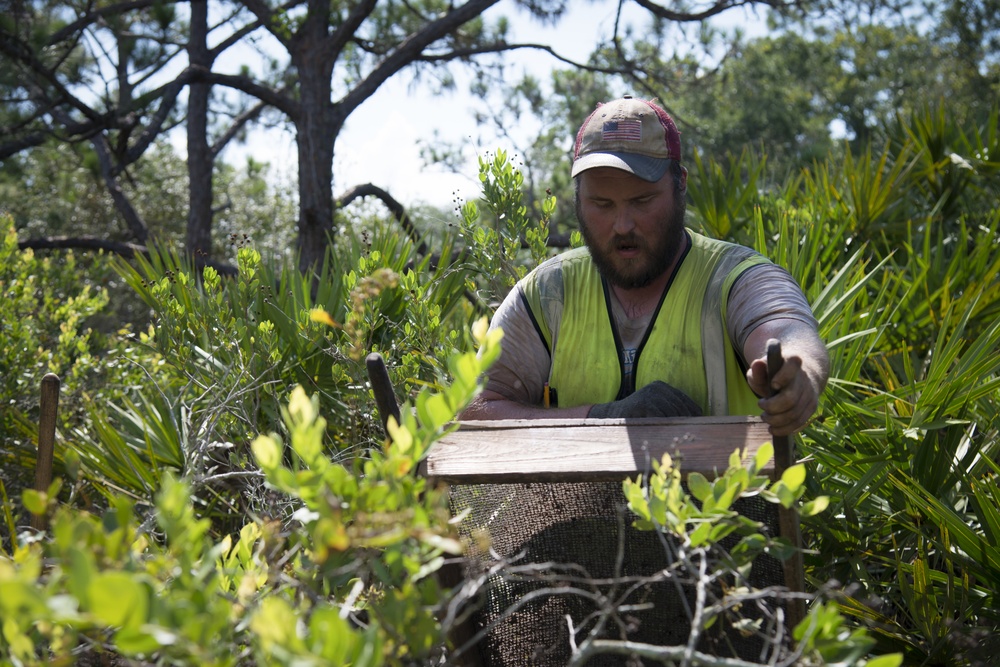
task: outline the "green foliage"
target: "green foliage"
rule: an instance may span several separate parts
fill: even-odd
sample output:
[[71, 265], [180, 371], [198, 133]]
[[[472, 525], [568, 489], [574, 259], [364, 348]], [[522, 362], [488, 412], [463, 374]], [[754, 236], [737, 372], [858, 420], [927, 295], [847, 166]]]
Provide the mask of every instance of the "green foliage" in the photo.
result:
[[[324, 439], [324, 453], [336, 459], [377, 440], [379, 427], [370, 410], [371, 402], [361, 358], [370, 351], [379, 349], [390, 362], [395, 381], [407, 394], [413, 386], [437, 382], [447, 372], [435, 351], [445, 344], [452, 349], [463, 342], [452, 323], [469, 315], [462, 303], [465, 276], [447, 267], [447, 255], [439, 268], [432, 268], [428, 258], [416, 258], [412, 245], [389, 234], [331, 256], [315, 278], [263, 261], [256, 250], [244, 244], [238, 251], [239, 275], [234, 279], [224, 278], [209, 266], [199, 275], [188, 262], [165, 250], [131, 263], [115, 261], [115, 268], [155, 314], [157, 322], [138, 338], [151, 363], [144, 365], [145, 383], [116, 405], [94, 406], [91, 429], [75, 429], [73, 448], [78, 454], [85, 474], [107, 493], [127, 493], [138, 499], [151, 498], [164, 471], [171, 469], [198, 481], [208, 512], [223, 520], [247, 500], [240, 495], [256, 486], [248, 445], [255, 431], [282, 429], [281, 404], [289, 386], [303, 385], [320, 397], [323, 410], [334, 417]], [[355, 268], [342, 270], [348, 260]]]
[[[111, 275], [104, 257], [99, 257], [90, 262], [79, 262], [73, 253], [51, 256], [18, 249], [17, 235], [10, 216], [0, 215], [0, 406], [0, 476], [15, 490], [25, 485], [34, 465], [37, 437], [38, 406], [41, 380], [48, 373], [55, 373], [60, 379], [61, 390], [57, 429], [63, 431], [78, 427], [86, 420], [86, 407], [95, 402], [117, 400], [124, 386], [133, 381], [134, 369], [123, 363], [119, 354], [128, 349], [126, 343], [93, 329], [95, 322], [108, 308], [108, 293], [101, 283]], [[56, 470], [62, 470], [65, 462], [62, 456], [56, 456]]]
[[426, 661], [443, 643], [443, 630], [433, 613], [448, 600], [432, 575], [447, 556], [462, 551], [449, 522], [447, 494], [412, 474], [417, 462], [479, 389], [479, 378], [498, 353], [499, 332], [487, 333], [485, 319], [474, 328], [482, 349], [449, 357], [455, 382], [439, 393], [426, 390], [418, 394], [415, 413], [407, 403], [402, 424], [390, 427], [394, 438], [369, 457], [336, 464], [322, 451], [326, 424], [319, 412], [319, 396], [296, 386], [282, 411], [291, 444], [287, 459], [279, 435], [260, 436], [253, 444], [254, 456], [275, 490], [293, 495], [298, 508], [293, 522], [284, 526], [263, 516], [245, 525], [235, 534], [213, 539], [210, 522], [201, 516], [190, 484], [164, 473], [155, 501], [158, 534], [139, 528], [133, 503], [118, 495], [102, 518], [65, 507], [57, 509], [50, 534], [0, 553], [0, 662], [27, 665], [52, 664], [81, 658], [79, 647], [87, 644], [89, 653], [113, 652], [130, 659], [169, 665], [303, 664], [390, 665]]
[[[479, 179], [482, 184], [483, 200], [490, 217], [484, 220], [476, 202], [467, 202], [462, 208], [462, 232], [467, 244], [468, 262], [479, 279], [477, 286], [487, 304], [498, 304], [519, 279], [526, 275], [529, 266], [534, 266], [547, 256], [548, 223], [556, 207], [556, 199], [549, 195], [542, 203], [538, 221], [533, 221], [523, 200], [524, 179], [521, 171], [511, 164], [504, 151], [498, 151], [492, 160], [479, 158]], [[527, 254], [521, 248], [527, 248]]]
[[[0, 650], [24, 663], [52, 661], [83, 644], [133, 657], [156, 655], [162, 664], [304, 663], [411, 664], [437, 655], [445, 632], [433, 614], [449, 596], [430, 575], [458, 550], [442, 495], [412, 474], [414, 465], [469, 397], [490, 355], [447, 358], [470, 341], [466, 328], [478, 308], [464, 296], [473, 289], [493, 303], [547, 251], [520, 193], [525, 180], [502, 154], [481, 163], [485, 207], [466, 206], [462, 225], [467, 250], [456, 267], [448, 238], [434, 267], [389, 229], [340, 246], [315, 277], [279, 268], [240, 242], [238, 278], [197, 271], [167, 251], [116, 269], [155, 313], [155, 326], [126, 348], [130, 362], [96, 356], [100, 337], [88, 332], [84, 317], [104, 308], [99, 291], [84, 292], [70, 267], [5, 246], [4, 350], [23, 366], [46, 368], [53, 353], [85, 387], [92, 414], [62, 424], [57, 455], [61, 484], [22, 496], [27, 509], [55, 513], [52, 537], [23, 537], [0, 561], [0, 605], [5, 625]], [[829, 581], [843, 582], [842, 593], [816, 601], [795, 636], [815, 661], [896, 665], [898, 657], [869, 658], [868, 653], [900, 653], [907, 664], [967, 665], [991, 655], [1000, 624], [996, 594], [1000, 587], [998, 460], [1000, 276], [996, 115], [982, 127], [964, 130], [945, 109], [900, 116], [887, 144], [831, 158], [778, 184], [767, 182], [764, 157], [695, 160], [693, 222], [714, 233], [752, 245], [788, 270], [802, 286], [830, 348], [832, 376], [815, 421], [801, 435], [802, 462], [773, 484], [759, 478], [760, 461], [735, 466], [718, 481], [691, 476], [689, 499], [674, 488], [674, 471], [663, 465], [647, 487], [626, 487], [645, 526], [672, 532], [692, 551], [708, 548], [724, 535], [742, 540], [736, 571], [762, 550], [783, 556], [788, 545], [754, 537], [760, 531], [731, 512], [735, 497], [754, 492], [802, 511], [809, 586], [826, 594]], [[372, 349], [385, 355], [393, 383], [408, 402], [385, 447], [359, 359]], [[10, 398], [20, 406], [14, 433], [29, 444], [32, 387], [5, 373]], [[85, 483], [103, 490], [110, 510], [100, 522], [62, 506], [82, 501]], [[140, 621], [106, 605], [78, 576], [130, 603]], [[1, 449], [5, 473], [33, 464], [30, 448]], [[0, 523], [13, 537], [20, 517], [6, 500]], [[2, 478], [0, 497], [18, 488]]]
[[822, 558], [806, 556], [807, 570], [815, 586], [829, 580], [858, 583], [860, 588], [841, 602], [844, 611], [869, 626], [885, 650], [904, 651], [907, 661], [965, 665], [990, 655], [987, 641], [1000, 625], [996, 611], [997, 561], [989, 546], [998, 522], [989, 502], [996, 487], [998, 372], [995, 350], [1000, 342], [1000, 257], [996, 252], [1000, 211], [983, 193], [996, 190], [997, 176], [992, 163], [947, 157], [983, 155], [994, 140], [991, 130], [965, 133], [935, 111], [919, 114], [900, 125], [899, 142], [872, 159], [835, 161], [787, 184], [780, 199], [765, 196], [756, 224], [755, 246], [792, 272], [810, 300], [831, 354], [831, 380], [816, 422], [806, 430], [801, 447], [815, 469], [809, 492], [830, 495], [830, 511], [823, 521], [806, 521], [811, 541]]
[[807, 572], [814, 587], [831, 580], [857, 583], [859, 587], [840, 601], [842, 611], [871, 628], [884, 650], [903, 651], [907, 662], [964, 665], [985, 660], [1000, 624], [995, 595], [998, 573], [991, 540], [999, 533], [992, 501], [996, 490], [998, 373], [995, 350], [1000, 319], [1000, 255], [996, 252], [1000, 223], [995, 194], [999, 185], [996, 164], [996, 111], [981, 127], [961, 128], [954, 113], [942, 106], [898, 116], [883, 147], [835, 156], [771, 189], [746, 197], [741, 178], [759, 178], [757, 159], [746, 156], [724, 163], [697, 158], [691, 179], [694, 221], [710, 232], [749, 244], [789, 270], [808, 297], [831, 355], [831, 379], [815, 421], [805, 432], [800, 446], [812, 470], [807, 495], [829, 495], [830, 511], [821, 521], [806, 519], [807, 540], [823, 557], [806, 555]]
[[[821, 496], [800, 507], [799, 500], [805, 492], [806, 470], [802, 464], [789, 467], [779, 480], [772, 482], [761, 472], [773, 456], [773, 446], [765, 442], [751, 458], [736, 451], [730, 456], [728, 468], [710, 483], [702, 474], [692, 473], [687, 478], [688, 491], [683, 487], [680, 466], [667, 454], [661, 462], [653, 461], [653, 473], [645, 481], [642, 476], [624, 481], [623, 488], [630, 509], [636, 516], [635, 527], [645, 530], [658, 530], [677, 539], [676, 561], [687, 569], [715, 572], [722, 567], [745, 578], [754, 559], [764, 552], [782, 559], [789, 557], [794, 547], [784, 539], [765, 537], [759, 524], [739, 514], [732, 506], [737, 499], [759, 495], [786, 508], [798, 509], [803, 517], [814, 516], [824, 511], [828, 498]], [[903, 661], [901, 653], [864, 660], [875, 643], [863, 629], [849, 629], [835, 602], [820, 599], [812, 604], [806, 617], [791, 631], [795, 641], [795, 665], [847, 664], [860, 665], [899, 665]], [[705, 604], [701, 587], [707, 587], [712, 577], [696, 578], [698, 605], [694, 611], [695, 634], [721, 620], [726, 604]], [[729, 595], [736, 597], [745, 592], [752, 596], [760, 591], [746, 591], [739, 577]], [[738, 538], [732, 547], [724, 551], [719, 550], [719, 541], [733, 536]], [[713, 560], [712, 565], [703, 565], [704, 560]]]
[[689, 176], [688, 196], [703, 232], [716, 238], [729, 238], [739, 229], [748, 225], [759, 188], [758, 182], [765, 167], [765, 160], [760, 160], [745, 148], [738, 158], [730, 157], [727, 167], [710, 158], [704, 159], [698, 150], [693, 151], [693, 167]]
[[[92, 152], [68, 145], [42, 146], [4, 163], [0, 170], [0, 209], [11, 216], [22, 238], [90, 235], [110, 240], [132, 240], [121, 229], [122, 225], [111, 197], [90, 163], [94, 160]], [[282, 180], [273, 167], [265, 163], [249, 161], [239, 168], [223, 163], [216, 168], [213, 181], [216, 210], [213, 222], [212, 237], [216, 260], [235, 262], [239, 245], [250, 241], [264, 256], [288, 256], [293, 240], [295, 213], [294, 186]], [[177, 247], [184, 241], [188, 199], [186, 162], [168, 143], [158, 143], [129, 169], [130, 178], [122, 181], [123, 192], [161, 245]]]

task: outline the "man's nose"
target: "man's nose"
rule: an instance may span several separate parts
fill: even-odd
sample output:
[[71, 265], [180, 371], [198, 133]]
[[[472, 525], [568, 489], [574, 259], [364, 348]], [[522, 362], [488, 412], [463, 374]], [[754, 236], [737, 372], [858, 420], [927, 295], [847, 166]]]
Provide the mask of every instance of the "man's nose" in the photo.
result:
[[623, 235], [630, 233], [635, 228], [635, 224], [626, 206], [616, 211], [613, 229], [616, 234]]

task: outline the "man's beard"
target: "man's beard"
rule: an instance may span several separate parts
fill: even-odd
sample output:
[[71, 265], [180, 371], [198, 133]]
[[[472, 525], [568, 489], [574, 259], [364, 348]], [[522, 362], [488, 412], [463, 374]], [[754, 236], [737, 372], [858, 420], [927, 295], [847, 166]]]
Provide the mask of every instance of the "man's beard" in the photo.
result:
[[[646, 287], [665, 272], [681, 250], [684, 238], [683, 234], [686, 205], [684, 198], [680, 196], [670, 214], [663, 222], [660, 235], [652, 239], [644, 239], [633, 233], [625, 235], [615, 235], [605, 247], [599, 247], [584, 221], [580, 204], [577, 199], [576, 211], [582, 234], [589, 249], [593, 261], [600, 274], [612, 285], [625, 289], [634, 289]], [[622, 247], [633, 247], [640, 250], [640, 255], [633, 259], [619, 259], [616, 264], [615, 252]]]

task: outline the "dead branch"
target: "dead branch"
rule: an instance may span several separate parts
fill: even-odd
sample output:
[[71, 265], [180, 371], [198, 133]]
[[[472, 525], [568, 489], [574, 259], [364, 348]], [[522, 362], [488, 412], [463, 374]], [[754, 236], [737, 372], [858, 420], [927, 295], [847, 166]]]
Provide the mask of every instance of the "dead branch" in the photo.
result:
[[[54, 249], [63, 249], [108, 252], [130, 259], [138, 255], [149, 257], [150, 251], [148, 247], [140, 244], [125, 242], [118, 242], [91, 236], [70, 237], [66, 236], [58, 236], [27, 239], [18, 242], [19, 249], [45, 250]], [[221, 275], [235, 277], [238, 273], [238, 269], [234, 266], [205, 257], [196, 255], [193, 260], [197, 268], [211, 267]]]

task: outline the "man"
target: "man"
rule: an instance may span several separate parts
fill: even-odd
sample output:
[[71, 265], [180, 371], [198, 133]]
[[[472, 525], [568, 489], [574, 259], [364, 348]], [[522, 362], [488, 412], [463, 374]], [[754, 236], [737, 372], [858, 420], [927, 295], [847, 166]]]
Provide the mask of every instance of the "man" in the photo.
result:
[[[805, 297], [788, 273], [747, 248], [702, 237], [684, 227], [687, 172], [681, 163], [680, 135], [668, 113], [654, 103], [627, 97], [601, 105], [583, 122], [576, 139], [572, 172], [576, 185], [576, 211], [586, 245], [546, 261], [518, 283], [498, 309], [490, 326], [504, 329], [501, 358], [490, 371], [485, 390], [462, 415], [463, 419], [584, 418], [744, 414], [762, 413], [774, 436], [788, 435], [801, 429], [812, 415], [827, 379], [829, 360]], [[785, 363], [772, 379], [767, 375], [766, 348], [768, 339], [780, 340]]]

